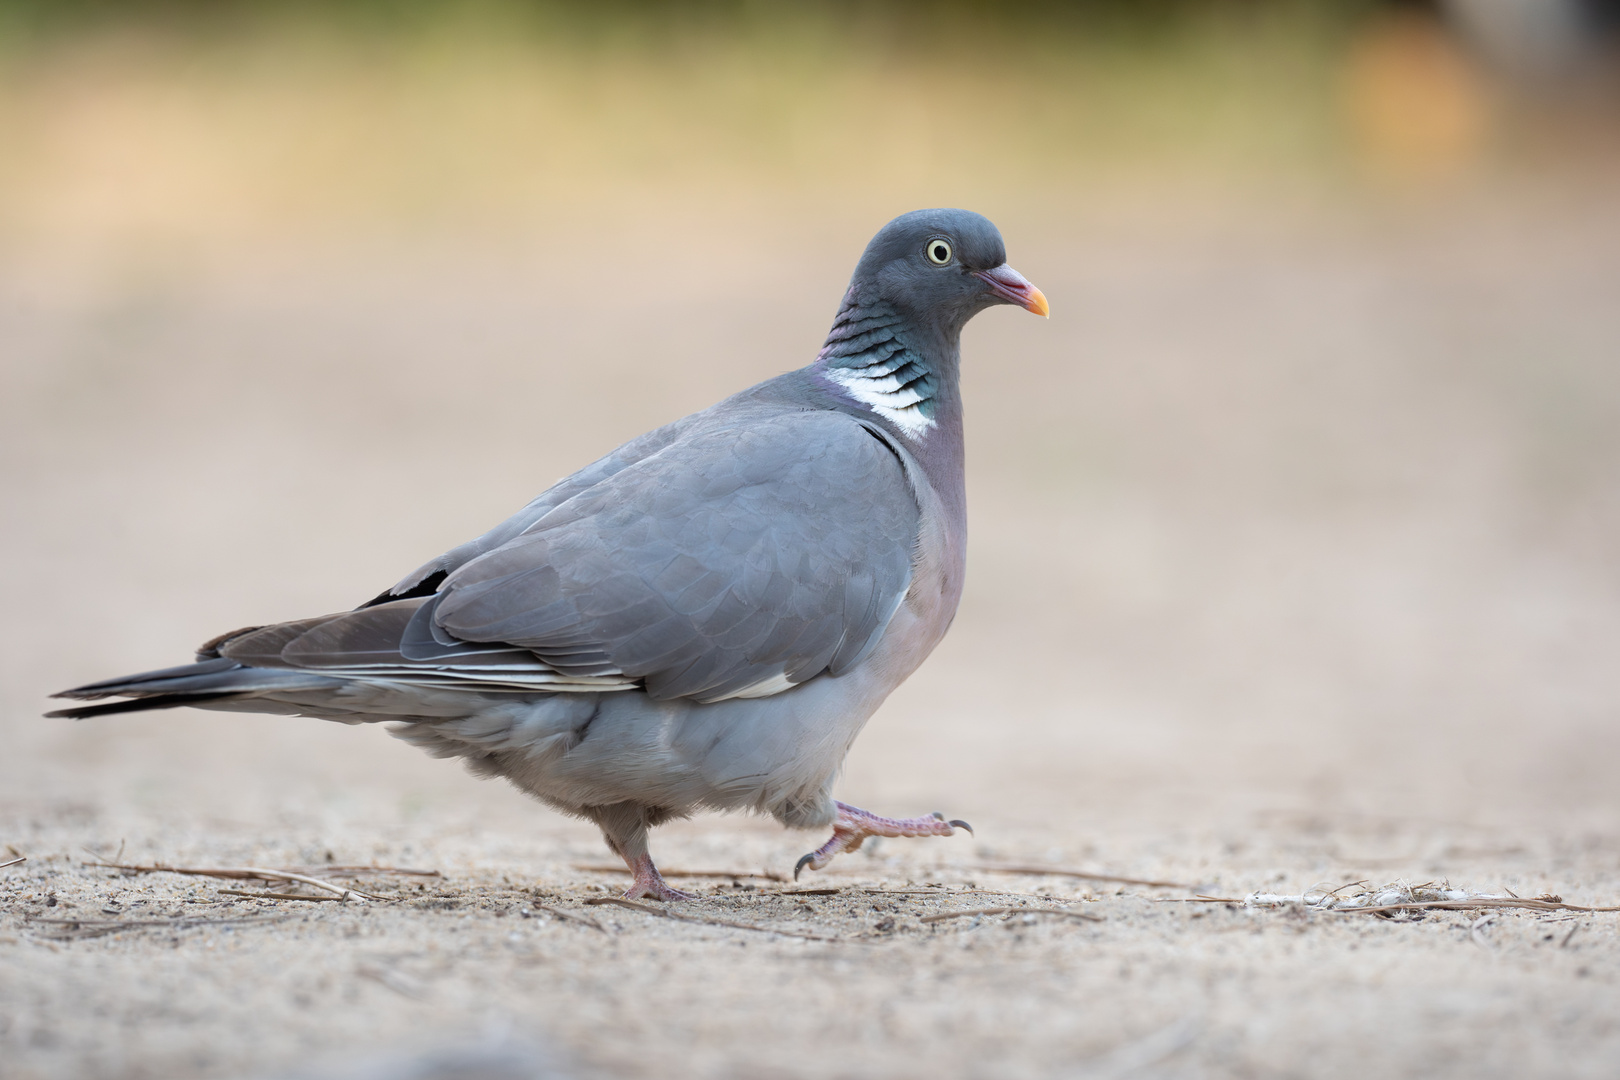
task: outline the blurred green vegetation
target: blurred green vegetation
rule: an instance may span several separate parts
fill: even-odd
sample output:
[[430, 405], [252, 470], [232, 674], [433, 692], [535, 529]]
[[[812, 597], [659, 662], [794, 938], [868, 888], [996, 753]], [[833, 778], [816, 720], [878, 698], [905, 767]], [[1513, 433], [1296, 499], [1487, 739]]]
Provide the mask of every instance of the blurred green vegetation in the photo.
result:
[[1374, 0], [1091, 0], [1084, 3], [882, 0], [545, 3], [540, 0], [221, 0], [0, 0], [0, 237], [189, 232], [204, 235], [300, 228], [329, 232], [358, 223], [529, 224], [584, 201], [743, 197], [792, 189], [819, 198], [913, 204], [978, 201], [993, 197], [1070, 198], [1096, 184], [1186, 187], [1190, 179], [1337, 176], [1354, 152], [1344, 105], [1345, 68], [1364, 30], [1390, 8]]
[[911, 55], [943, 49], [1005, 60], [1032, 51], [1123, 50], [1132, 53], [1183, 49], [1188, 40], [1254, 34], [1274, 39], [1281, 30], [1321, 42], [1341, 41], [1377, 10], [1413, 4], [1396, 0], [849, 0], [419, 0], [0, 0], [0, 48], [26, 51], [93, 34], [124, 30], [180, 36], [194, 41], [227, 40], [296, 30], [384, 47], [446, 36], [487, 36], [569, 49], [644, 48], [655, 51], [701, 40], [808, 45], [823, 43], [869, 55]]
[[536, 33], [618, 38], [656, 35], [674, 29], [759, 30], [823, 20], [863, 31], [885, 30], [899, 37], [933, 39], [963, 35], [1005, 37], [1072, 33], [1141, 40], [1218, 19], [1294, 18], [1347, 25], [1382, 7], [1413, 6], [1414, 0], [1175, 0], [597, 0], [590, 2], [547, 0], [0, 0], [0, 25], [12, 34], [47, 35], [117, 25], [136, 25], [202, 32], [232, 32], [273, 21], [316, 22], [365, 33], [416, 33], [450, 24], [485, 23]]

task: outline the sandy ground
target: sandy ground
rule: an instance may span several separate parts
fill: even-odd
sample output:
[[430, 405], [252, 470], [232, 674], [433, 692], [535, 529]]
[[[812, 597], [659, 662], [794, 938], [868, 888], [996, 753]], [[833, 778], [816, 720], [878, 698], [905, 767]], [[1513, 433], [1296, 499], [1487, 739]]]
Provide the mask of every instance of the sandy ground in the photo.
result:
[[[0, 626], [0, 840], [29, 859], [0, 871], [0, 1076], [33, 1077], [591, 1077], [1612, 1076], [1620, 1071], [1620, 914], [1436, 912], [1400, 919], [1169, 901], [1393, 880], [1620, 904], [1620, 569], [1619, 203], [1609, 193], [1534, 191], [1417, 205], [1328, 208], [1235, 198], [1162, 213], [995, 206], [1013, 261], [1053, 299], [1051, 322], [992, 311], [967, 333], [973, 539], [969, 590], [951, 637], [856, 744], [839, 796], [884, 813], [946, 812], [974, 822], [977, 838], [882, 843], [796, 885], [780, 878], [819, 838], [744, 818], [704, 818], [660, 830], [653, 850], [704, 898], [671, 909], [710, 923], [591, 903], [623, 887], [592, 831], [366, 728], [180, 711], [79, 724], [38, 719], [48, 692], [97, 677], [180, 662], [195, 644], [228, 627], [350, 607], [621, 440], [811, 356], [858, 248], [883, 216], [746, 205], [577, 223], [542, 242], [296, 247], [250, 259], [125, 257], [72, 268], [0, 256], [0, 490], [8, 618]], [[221, 891], [264, 885], [97, 868], [115, 856], [127, 864], [309, 866], [383, 898], [364, 903], [258, 900]], [[1159, 887], [995, 870], [1009, 862], [1175, 883]], [[929, 914], [1012, 905], [1094, 915], [990, 915], [923, 922]], [[325, 871], [355, 864], [436, 869], [430, 878]]]

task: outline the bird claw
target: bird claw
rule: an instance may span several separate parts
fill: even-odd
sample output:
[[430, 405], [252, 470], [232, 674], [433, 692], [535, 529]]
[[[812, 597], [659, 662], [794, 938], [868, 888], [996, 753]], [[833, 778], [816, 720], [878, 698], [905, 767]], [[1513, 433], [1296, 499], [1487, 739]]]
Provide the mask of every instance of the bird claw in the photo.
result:
[[956, 819], [947, 820], [942, 813], [936, 811], [926, 817], [909, 819], [892, 819], [882, 818], [855, 807], [837, 802], [838, 812], [831, 838], [820, 848], [800, 858], [794, 868], [794, 878], [796, 882], [805, 866], [817, 871], [826, 866], [834, 856], [859, 849], [868, 837], [913, 837], [949, 835], [958, 827], [974, 835], [974, 830], [967, 822]]
[[947, 821], [943, 813], [936, 811], [929, 815], [938, 821], [944, 821], [954, 828], [961, 828], [976, 836], [975, 832], [971, 825], [965, 821], [958, 819], [951, 819]]

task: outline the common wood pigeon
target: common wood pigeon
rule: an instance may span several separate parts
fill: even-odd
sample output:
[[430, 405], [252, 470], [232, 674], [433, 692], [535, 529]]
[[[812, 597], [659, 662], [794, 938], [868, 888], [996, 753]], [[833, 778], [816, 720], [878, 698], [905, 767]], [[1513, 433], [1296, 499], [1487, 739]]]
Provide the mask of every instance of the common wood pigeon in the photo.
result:
[[77, 718], [178, 706], [310, 716], [348, 723], [392, 721], [391, 733], [441, 757], [460, 757], [479, 775], [500, 776], [561, 811], [593, 820], [635, 877], [626, 897], [689, 898], [665, 883], [648, 853], [648, 828], [702, 809], [763, 811], [792, 828], [832, 827], [832, 837], [796, 867], [818, 869], [871, 836], [948, 835], [966, 823], [933, 816], [889, 820], [834, 800], [829, 791], [853, 740], [888, 695], [920, 665], [948, 631], [963, 588], [966, 519], [959, 340], [965, 322], [991, 305], [1013, 304], [1047, 316], [1044, 295], [1006, 263], [1002, 238], [990, 221], [970, 211], [937, 208], [902, 215], [877, 232], [860, 261], [816, 360], [636, 439], [558, 483], [493, 530], [432, 560], [354, 611], [224, 633], [201, 647], [193, 664], [85, 685], [56, 696], [75, 699], [125, 698], [49, 714]]

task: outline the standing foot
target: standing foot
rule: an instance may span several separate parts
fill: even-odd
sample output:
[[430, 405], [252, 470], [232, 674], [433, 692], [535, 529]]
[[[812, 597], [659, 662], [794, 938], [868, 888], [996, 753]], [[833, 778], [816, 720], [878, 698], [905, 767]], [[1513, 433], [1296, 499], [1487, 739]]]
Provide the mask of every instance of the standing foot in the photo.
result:
[[633, 884], [623, 895], [623, 899], [635, 899], [645, 897], [666, 901], [698, 900], [696, 895], [675, 889], [666, 883], [651, 859], [650, 855], [643, 854], [636, 858], [626, 860], [634, 876]]
[[801, 858], [796, 865], [794, 875], [796, 881], [806, 865], [813, 870], [821, 870], [838, 854], [858, 850], [866, 838], [874, 836], [898, 838], [903, 837], [950, 836], [959, 827], [973, 834], [972, 827], [962, 820], [947, 820], [938, 812], [926, 817], [897, 819], [879, 817], [861, 809], [837, 802], [838, 813], [832, 836], [826, 844]]

